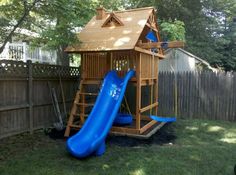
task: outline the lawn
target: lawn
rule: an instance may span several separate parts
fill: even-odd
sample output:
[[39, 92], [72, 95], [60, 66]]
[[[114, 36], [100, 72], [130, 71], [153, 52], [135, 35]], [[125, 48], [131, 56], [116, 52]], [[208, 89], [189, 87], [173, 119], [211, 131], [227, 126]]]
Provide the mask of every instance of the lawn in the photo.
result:
[[142, 141], [131, 139], [116, 137], [110, 137], [107, 141], [107, 152], [101, 157], [91, 157], [81, 160], [76, 159], [70, 156], [65, 149], [65, 142], [60, 139], [54, 140], [44, 135], [44, 131], [37, 131], [34, 135], [24, 134], [0, 140], [0, 175], [65, 175], [73, 175], [82, 174], [86, 175], [107, 174], [148, 175], [152, 174], [169, 175], [233, 175], [233, 168], [236, 163], [236, 123], [218, 121], [196, 120], [179, 120], [175, 123], [164, 127], [151, 139], [146, 141]]

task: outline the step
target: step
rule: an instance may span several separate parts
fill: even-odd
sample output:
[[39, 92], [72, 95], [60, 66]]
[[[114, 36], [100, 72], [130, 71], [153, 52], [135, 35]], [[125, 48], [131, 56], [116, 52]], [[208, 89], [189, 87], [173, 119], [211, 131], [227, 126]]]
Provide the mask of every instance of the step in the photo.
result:
[[75, 103], [76, 105], [89, 107], [90, 106], [94, 106], [94, 103]]
[[95, 96], [99, 95], [97, 94], [99, 93], [84, 93], [80, 92], [79, 94], [82, 95]]

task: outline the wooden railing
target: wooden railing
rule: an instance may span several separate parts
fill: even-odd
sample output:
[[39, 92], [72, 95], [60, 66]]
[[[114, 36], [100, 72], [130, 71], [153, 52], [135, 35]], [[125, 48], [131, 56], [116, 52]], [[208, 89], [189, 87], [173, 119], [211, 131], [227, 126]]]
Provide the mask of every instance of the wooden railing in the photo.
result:
[[0, 59], [4, 59], [11, 60], [27, 62], [25, 61], [30, 60], [33, 62], [41, 63], [45, 63], [56, 64], [56, 56], [57, 58], [56, 51], [54, 50], [46, 50], [40, 47], [32, 48], [24, 42], [20, 43], [7, 43], [3, 51], [0, 55]]

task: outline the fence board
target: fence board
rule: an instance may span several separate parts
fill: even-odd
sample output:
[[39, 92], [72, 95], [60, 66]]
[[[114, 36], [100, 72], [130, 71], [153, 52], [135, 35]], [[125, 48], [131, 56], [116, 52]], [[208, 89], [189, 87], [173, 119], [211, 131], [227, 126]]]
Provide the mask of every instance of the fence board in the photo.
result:
[[[219, 120], [236, 121], [236, 81], [236, 73], [227, 73], [222, 72], [218, 73], [208, 72], [183, 72], [181, 73], [176, 73], [177, 79], [177, 83], [178, 93], [177, 97], [178, 105], [178, 116], [182, 118], [197, 118], [215, 120]], [[159, 72], [159, 108], [158, 115], [166, 116], [170, 116], [174, 110], [175, 105], [172, 100], [174, 98], [174, 94], [170, 93], [174, 88], [174, 73], [172, 72], [168, 73], [164, 72]], [[170, 92], [166, 92], [167, 89]]]
[[[58, 120], [54, 113], [52, 105], [52, 101], [50, 95], [50, 91], [48, 85], [49, 81], [55, 89], [58, 99], [60, 106], [61, 112], [63, 112], [62, 101], [62, 94], [60, 88], [60, 77], [62, 81], [62, 86], [64, 91], [67, 110], [69, 112], [71, 104], [78, 86], [79, 68], [39, 64], [33, 64], [30, 62], [26, 63], [14, 61], [4, 60], [0, 60], [0, 138], [27, 131], [31, 131], [34, 129], [38, 128], [51, 126], [53, 122]], [[32, 122], [30, 128], [29, 113], [29, 87], [32, 91]], [[29, 75], [28, 73], [32, 73], [32, 87], [28, 86], [29, 80]], [[32, 65], [32, 71], [29, 69]]]
[[[158, 111], [158, 115], [165, 116], [173, 116], [175, 111], [175, 99], [174, 86], [175, 74], [177, 81], [177, 105], [178, 117], [190, 119], [193, 118], [198, 118], [214, 120], [219, 120], [236, 121], [236, 74], [232, 73], [194, 72], [172, 73], [174, 72], [159, 72], [159, 95], [158, 100], [159, 104]], [[0, 61], [0, 138], [30, 130], [29, 113], [28, 88], [28, 64], [11, 61]], [[78, 86], [79, 69], [66, 67], [36, 64], [32, 64], [32, 74], [33, 82], [32, 89], [33, 95], [32, 99], [33, 105], [33, 128], [47, 127], [57, 120], [54, 113], [48, 85], [48, 81], [54, 87], [59, 101], [61, 112], [63, 112], [62, 101], [62, 95], [59, 82], [61, 77], [66, 102], [67, 111], [70, 111], [71, 104]], [[132, 112], [134, 112], [135, 106], [135, 94], [134, 87], [131, 86], [126, 93]], [[148, 91], [151, 88], [146, 88], [142, 101], [143, 105], [150, 103], [150, 95]]]

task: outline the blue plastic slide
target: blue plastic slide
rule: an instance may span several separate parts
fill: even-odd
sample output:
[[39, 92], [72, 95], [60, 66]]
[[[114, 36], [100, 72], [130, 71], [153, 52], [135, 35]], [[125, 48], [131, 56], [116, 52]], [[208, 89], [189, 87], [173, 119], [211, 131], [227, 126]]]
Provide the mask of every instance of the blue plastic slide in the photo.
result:
[[152, 118], [152, 119], [157, 121], [160, 122], [176, 122], [176, 117], [163, 117], [151, 115], [150, 118]]
[[106, 76], [103, 82], [102, 87], [96, 101], [94, 106], [88, 118], [79, 132], [67, 140], [67, 150], [74, 156], [78, 158], [83, 158], [93, 154], [100, 156], [105, 152], [105, 139], [109, 131], [112, 126], [113, 122], [116, 117], [124, 95], [129, 79], [134, 76], [135, 72], [131, 69], [124, 78], [119, 78], [115, 71], [110, 71]]

